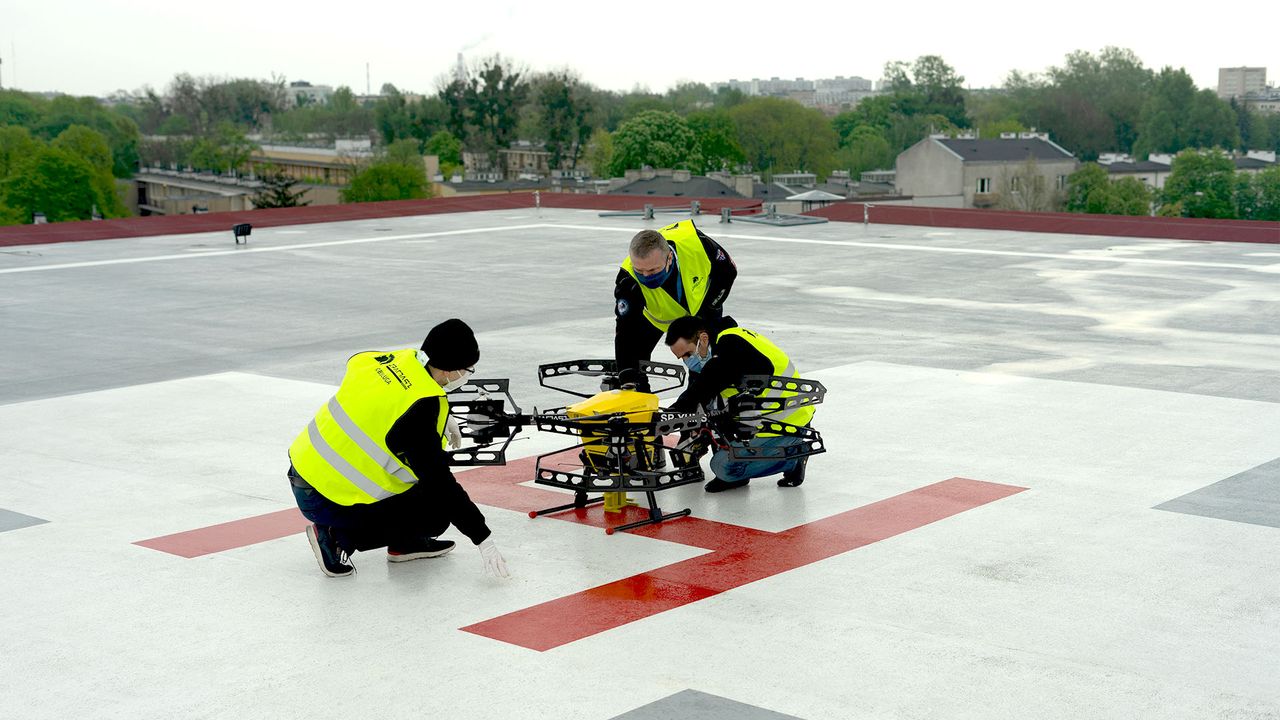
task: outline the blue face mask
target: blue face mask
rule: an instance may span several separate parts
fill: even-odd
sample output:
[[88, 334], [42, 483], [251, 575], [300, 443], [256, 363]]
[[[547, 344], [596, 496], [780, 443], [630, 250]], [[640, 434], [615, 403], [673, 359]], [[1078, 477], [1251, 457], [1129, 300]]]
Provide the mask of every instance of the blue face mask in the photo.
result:
[[682, 360], [690, 372], [700, 373], [711, 356], [711, 349], [709, 343], [705, 355], [698, 356], [696, 344], [692, 354], [688, 357]]
[[656, 289], [660, 288], [670, 275], [673, 269], [674, 263], [670, 262], [662, 270], [651, 275], [647, 275], [636, 273], [636, 276], [640, 284], [650, 289]]

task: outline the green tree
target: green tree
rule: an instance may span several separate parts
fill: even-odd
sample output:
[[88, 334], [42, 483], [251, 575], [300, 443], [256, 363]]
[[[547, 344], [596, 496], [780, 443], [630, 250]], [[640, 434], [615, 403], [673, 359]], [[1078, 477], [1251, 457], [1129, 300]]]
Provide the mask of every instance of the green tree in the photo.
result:
[[1183, 150], [1174, 159], [1171, 172], [1160, 194], [1161, 206], [1177, 206], [1182, 217], [1231, 218], [1235, 216], [1235, 168], [1231, 158], [1219, 150]]
[[1107, 46], [1096, 56], [1085, 51], [1070, 53], [1061, 67], [1052, 67], [1047, 74], [1047, 82], [1034, 97], [1022, 119], [1024, 123], [1052, 134], [1057, 141], [1089, 161], [1103, 152], [1130, 152], [1137, 137], [1143, 100], [1152, 86], [1152, 74], [1131, 50]]
[[1253, 215], [1247, 219], [1267, 221], [1280, 221], [1280, 164], [1264, 170], [1252, 176], [1254, 203]]
[[395, 86], [388, 83], [384, 84], [382, 96], [375, 104], [373, 109], [376, 126], [385, 144], [389, 144], [397, 140], [410, 137], [412, 122], [408, 102]]
[[1145, 216], [1151, 214], [1151, 207], [1154, 197], [1153, 191], [1140, 180], [1133, 177], [1125, 177], [1111, 183], [1110, 192], [1107, 199], [1107, 203], [1103, 212], [1115, 215]]
[[30, 132], [26, 127], [18, 126], [0, 126], [0, 182], [4, 181], [14, 173], [19, 163], [25, 159], [34, 155], [41, 146], [40, 142], [31, 136]]
[[1264, 115], [1249, 108], [1245, 103], [1239, 102], [1235, 97], [1229, 100], [1229, 106], [1235, 115], [1240, 139], [1239, 149], [1243, 151], [1272, 148], [1273, 143], [1270, 128]]
[[21, 162], [3, 187], [3, 204], [20, 214], [29, 223], [33, 213], [42, 212], [50, 222], [90, 219], [98, 197], [94, 187], [94, 168], [85, 160], [66, 150], [50, 146], [43, 146], [33, 155]]
[[440, 130], [431, 136], [425, 144], [425, 154], [436, 155], [442, 164], [460, 165], [462, 161], [462, 144], [460, 140], [447, 130]]
[[696, 169], [700, 172], [729, 169], [741, 164], [746, 158], [736, 139], [737, 129], [728, 111], [717, 109], [692, 112], [685, 118], [689, 127], [693, 132], [703, 159], [703, 167]]
[[24, 224], [27, 220], [21, 210], [11, 208], [4, 204], [2, 196], [0, 196], [0, 226]]
[[1105, 203], [1105, 199], [1109, 194], [1110, 179], [1106, 168], [1094, 161], [1083, 164], [1068, 177], [1065, 201], [1065, 208], [1068, 212], [1079, 213], [1102, 212], [1098, 207]]
[[715, 94], [706, 84], [694, 82], [681, 82], [667, 91], [664, 98], [670, 109], [679, 114], [686, 116], [695, 111], [708, 109], [713, 107], [715, 103]]
[[547, 149], [551, 154], [549, 161], [551, 169], [559, 168], [566, 159], [571, 168], [575, 168], [592, 130], [589, 120], [591, 109], [589, 96], [576, 76], [568, 71], [547, 73], [535, 82], [534, 99], [536, 123]]
[[1235, 148], [1240, 141], [1235, 115], [1228, 106], [1209, 90], [1197, 91], [1191, 77], [1182, 69], [1176, 70], [1166, 67], [1156, 76], [1150, 93], [1143, 104], [1134, 154], [1140, 158], [1154, 152], [1178, 152], [1187, 148]]
[[430, 190], [424, 170], [420, 164], [416, 167], [399, 162], [389, 161], [381, 161], [373, 164], [355, 174], [348, 186], [341, 191], [342, 201], [347, 203], [410, 199], [420, 199], [430, 197]]
[[275, 208], [308, 206], [310, 201], [302, 201], [307, 189], [297, 190], [293, 189], [299, 182], [289, 175], [274, 168], [269, 168], [260, 178], [263, 184], [262, 188], [251, 197], [255, 208]]
[[829, 121], [817, 110], [806, 108], [793, 101], [769, 97], [758, 97], [745, 101], [728, 111], [738, 130], [738, 141], [748, 162], [758, 171], [764, 172], [804, 170], [826, 177], [833, 165], [833, 155], [836, 148], [836, 135]]
[[102, 134], [110, 147], [113, 159], [112, 172], [117, 177], [129, 177], [138, 163], [138, 149], [140, 134], [137, 125], [127, 117], [108, 110], [95, 98], [83, 97], [59, 96], [50, 101], [33, 133], [47, 139], [53, 139], [72, 125], [84, 125]]
[[0, 127], [7, 126], [18, 126], [30, 129], [36, 127], [41, 117], [45, 113], [44, 106], [48, 104], [43, 98], [14, 90], [0, 90]]
[[923, 96], [923, 113], [945, 116], [955, 127], [967, 127], [968, 123], [963, 86], [964, 78], [956, 73], [940, 56], [932, 55], [918, 57], [912, 67], [915, 91]]
[[867, 125], [860, 125], [851, 131], [846, 142], [836, 153], [835, 162], [838, 167], [849, 170], [852, 175], [857, 175], [864, 171], [889, 168], [893, 166], [896, 155], [881, 129]]
[[109, 218], [124, 217], [129, 214], [115, 188], [115, 181], [112, 173], [113, 159], [105, 138], [99, 133], [83, 125], [72, 125], [57, 136], [52, 142], [52, 146], [66, 151], [88, 163], [93, 171], [92, 185], [95, 205], [101, 215]]
[[468, 79], [465, 95], [469, 132], [467, 139], [468, 145], [472, 144], [488, 154], [491, 166], [498, 167], [500, 159], [499, 150], [506, 148], [515, 137], [515, 131], [519, 122], [520, 110], [526, 99], [529, 90], [524, 71], [497, 54], [483, 59]]
[[612, 142], [613, 148], [611, 170], [613, 176], [620, 176], [627, 170], [648, 166], [658, 168], [701, 168], [703, 161], [696, 137], [684, 119], [672, 112], [653, 110], [642, 113], [623, 123], [613, 135]]
[[386, 146], [382, 153], [385, 161], [398, 163], [413, 167], [423, 168], [425, 173], [425, 168], [423, 164], [423, 158], [418, 141], [409, 137], [393, 142]]
[[270, 82], [245, 78], [230, 79], [198, 78], [184, 73], [175, 76], [168, 89], [168, 105], [170, 114], [185, 117], [192, 132], [203, 135], [212, 132], [222, 123], [255, 129], [265, 127], [272, 116], [278, 114], [286, 107], [288, 92], [281, 78]]
[[597, 178], [610, 177], [613, 157], [613, 149], [612, 134], [602, 128], [597, 128], [593, 132], [587, 144], [585, 159], [591, 171], [592, 176]]
[[448, 180], [462, 165], [462, 142], [446, 130], [440, 130], [431, 136], [425, 144], [425, 153], [429, 155], [436, 155], [439, 160], [441, 174]]
[[247, 163], [258, 145], [248, 139], [243, 130], [227, 122], [221, 122], [210, 136], [199, 138], [191, 148], [189, 159], [190, 164], [197, 169], [210, 170], [221, 173], [237, 171]]

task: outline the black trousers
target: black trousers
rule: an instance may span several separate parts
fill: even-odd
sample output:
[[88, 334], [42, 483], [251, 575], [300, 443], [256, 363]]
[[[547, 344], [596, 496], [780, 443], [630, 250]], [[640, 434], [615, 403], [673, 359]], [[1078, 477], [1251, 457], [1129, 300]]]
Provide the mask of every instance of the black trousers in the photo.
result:
[[428, 495], [417, 486], [397, 495], [373, 503], [344, 506], [330, 501], [304, 481], [291, 466], [288, 475], [295, 499], [303, 515], [314, 523], [328, 527], [342, 549], [348, 552], [372, 550], [382, 547], [404, 545], [425, 538], [436, 538], [447, 529], [450, 523], [447, 517], [429, 502]]

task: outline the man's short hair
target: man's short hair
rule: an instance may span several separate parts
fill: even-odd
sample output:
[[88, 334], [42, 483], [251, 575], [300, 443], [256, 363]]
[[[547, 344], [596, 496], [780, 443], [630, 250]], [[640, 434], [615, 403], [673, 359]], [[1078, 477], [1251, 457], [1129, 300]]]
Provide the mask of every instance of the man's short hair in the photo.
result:
[[709, 332], [706, 322], [699, 317], [690, 315], [679, 318], [670, 323], [665, 339], [666, 345], [670, 347], [678, 340], [683, 339], [689, 342], [695, 342], [698, 335], [703, 332]]
[[666, 238], [656, 231], [651, 229], [646, 229], [637, 233], [630, 242], [629, 253], [632, 258], [643, 259], [659, 249], [666, 249], [668, 246]]

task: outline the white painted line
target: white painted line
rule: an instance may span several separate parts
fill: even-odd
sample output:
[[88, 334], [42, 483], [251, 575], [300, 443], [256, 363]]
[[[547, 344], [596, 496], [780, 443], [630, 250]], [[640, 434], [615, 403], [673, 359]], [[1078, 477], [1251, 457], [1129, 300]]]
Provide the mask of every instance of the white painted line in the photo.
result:
[[[1056, 259], [1072, 261], [1095, 262], [1234, 269], [1272, 273], [1276, 272], [1275, 266], [1238, 263], [1223, 263], [1089, 255], [1081, 255], [952, 247], [854, 241], [826, 240], [760, 235], [747, 235], [723, 233], [715, 233], [713, 237], [746, 240], [759, 240], [773, 242], [822, 245], [891, 250], [1036, 258]], [[634, 228], [624, 228], [601, 226], [569, 225], [548, 225], [554, 227], [599, 231], [634, 232]]]
[[0, 269], [1, 274], [54, 270], [196, 258], [203, 258], [250, 253], [283, 252], [310, 248], [404, 240], [419, 238], [429, 238], [547, 227], [545, 225], [532, 224], [480, 228], [400, 235], [391, 235], [354, 239], [296, 244], [266, 247], [245, 247], [237, 249], [189, 254], [173, 254], [46, 265]]
[[[1079, 254], [1047, 253], [939, 246], [925, 246], [902, 243], [878, 243], [849, 240], [827, 240], [781, 236], [716, 233], [717, 238], [888, 250], [1053, 259], [1070, 261], [1229, 269], [1280, 274], [1280, 265], [1225, 263]], [[474, 234], [491, 233], [531, 229], [558, 229], [606, 232], [635, 233], [635, 227], [602, 226], [552, 223], [534, 223], [436, 232], [392, 235], [267, 247], [258, 247], [188, 254], [176, 254], [1, 269], [0, 274], [41, 271], [168, 260], [212, 257], [248, 253], [292, 251], [299, 249]]]

